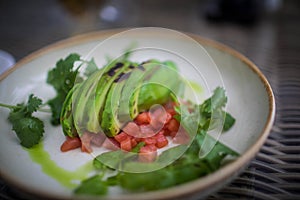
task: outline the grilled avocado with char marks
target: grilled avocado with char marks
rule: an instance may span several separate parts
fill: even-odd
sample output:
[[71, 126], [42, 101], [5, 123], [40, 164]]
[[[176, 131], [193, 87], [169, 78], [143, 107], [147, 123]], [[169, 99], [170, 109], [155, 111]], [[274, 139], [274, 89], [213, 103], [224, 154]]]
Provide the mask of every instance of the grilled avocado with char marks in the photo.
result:
[[83, 132], [98, 133], [104, 133], [107, 137], [112, 137], [118, 134], [123, 126], [129, 121], [131, 121], [142, 111], [148, 110], [152, 105], [165, 103], [170, 99], [171, 93], [179, 94], [177, 93], [182, 90], [183, 84], [177, 71], [176, 65], [172, 61], [161, 62], [157, 60], [149, 60], [140, 64], [126, 60], [114, 62], [95, 72], [83, 82], [73, 88], [70, 92], [63, 106], [61, 117], [61, 122], [64, 134], [70, 137], [81, 136]]

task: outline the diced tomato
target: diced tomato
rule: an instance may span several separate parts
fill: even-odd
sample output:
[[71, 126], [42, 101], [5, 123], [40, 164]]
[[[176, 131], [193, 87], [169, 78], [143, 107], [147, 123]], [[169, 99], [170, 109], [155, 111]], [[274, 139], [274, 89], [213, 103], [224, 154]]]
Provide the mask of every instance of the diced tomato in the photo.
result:
[[139, 125], [145, 124], [149, 124], [151, 120], [148, 112], [144, 112], [140, 113], [135, 119], [135, 122]]
[[136, 142], [138, 143], [142, 141], [144, 139], [139, 137], [138, 138], [136, 137], [137, 138], [133, 137]]
[[180, 124], [179, 123], [176, 119], [172, 118], [167, 125], [166, 125], [168, 130], [171, 132], [177, 132], [179, 128]]
[[128, 135], [124, 132], [119, 133], [118, 135], [114, 136], [115, 140], [119, 142], [120, 143], [128, 138]]
[[175, 110], [173, 108], [165, 110], [168, 112], [166, 113], [169, 113], [172, 117], [177, 114]]
[[140, 128], [137, 124], [133, 122], [128, 122], [130, 123], [127, 123], [125, 127], [122, 130], [129, 135], [133, 136], [134, 137], [141, 137], [141, 133]]
[[144, 141], [146, 145], [155, 145], [156, 143], [156, 139], [153, 137], [146, 137], [148, 138], [143, 138], [142, 141]]
[[136, 146], [138, 142], [137, 142], [135, 138], [131, 138], [131, 144], [132, 148]]
[[91, 153], [92, 152], [91, 143], [92, 138], [94, 135], [94, 133], [84, 132], [82, 136], [80, 137], [81, 141], [82, 144], [81, 149], [83, 152]]
[[180, 128], [177, 133], [173, 139], [173, 142], [179, 144], [186, 144], [190, 141], [190, 137], [186, 131], [182, 128]]
[[103, 144], [102, 143], [102, 147], [106, 148], [110, 150], [119, 150], [120, 148], [120, 144], [113, 138], [106, 138]]
[[166, 146], [167, 144], [168, 146], [168, 141], [166, 137], [162, 134], [158, 134], [156, 137], [156, 144], [155, 144], [157, 148], [161, 148]]
[[169, 137], [170, 135], [173, 139], [177, 134], [177, 131], [172, 131], [174, 132], [169, 131]]
[[62, 152], [66, 152], [70, 150], [77, 149], [75, 148], [80, 148], [81, 146], [81, 140], [77, 137], [72, 138], [70, 137], [66, 137], [66, 138], [65, 142], [61, 145], [61, 148], [60, 148]]
[[178, 103], [172, 101], [168, 101], [165, 105], [164, 103], [164, 108], [167, 109], [174, 109], [175, 106], [178, 106]]
[[168, 118], [167, 115], [168, 114], [163, 107], [159, 106], [158, 105], [156, 109], [155, 107], [152, 111], [151, 109], [149, 115], [150, 115], [151, 121], [150, 123], [152, 127], [156, 130], [157, 130], [161, 129], [166, 122], [167, 118]]
[[120, 145], [121, 149], [125, 151], [131, 151], [132, 147], [131, 143], [131, 139], [129, 138], [127, 138], [127, 139], [121, 142]]
[[163, 130], [159, 131], [163, 133], [163, 135], [168, 136], [170, 136], [170, 132], [166, 127], [166, 125]]
[[92, 152], [92, 150], [91, 146], [87, 145], [82, 143], [81, 147], [81, 151], [83, 152], [90, 153]]
[[106, 138], [105, 134], [101, 133], [97, 133], [99, 134], [94, 134], [91, 140], [91, 143], [99, 147], [102, 146], [102, 145]]
[[156, 134], [156, 133], [153, 127], [149, 124], [150, 125], [140, 125], [140, 127], [141, 135], [138, 137], [147, 138], [145, 137], [150, 137]]
[[139, 154], [139, 161], [144, 162], [152, 162], [156, 159], [157, 155], [157, 149], [155, 145], [148, 145], [141, 147]]

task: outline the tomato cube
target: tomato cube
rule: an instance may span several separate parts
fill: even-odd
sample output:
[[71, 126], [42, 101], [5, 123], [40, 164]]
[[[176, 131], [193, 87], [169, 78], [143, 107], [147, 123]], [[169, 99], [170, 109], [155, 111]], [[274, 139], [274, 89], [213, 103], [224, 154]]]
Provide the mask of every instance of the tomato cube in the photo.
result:
[[131, 139], [129, 138], [127, 138], [127, 139], [121, 142], [120, 145], [121, 149], [125, 151], [131, 151], [132, 147], [131, 143]]
[[110, 150], [119, 150], [120, 146], [119, 142], [117, 141], [113, 138], [106, 138], [103, 144], [102, 143], [102, 147], [106, 148]]
[[61, 145], [61, 148], [60, 148], [62, 152], [64, 152], [74, 149], [81, 147], [81, 141], [78, 137], [70, 138], [72, 137], [67, 137], [65, 142]]
[[167, 144], [168, 146], [168, 141], [166, 137], [163, 135], [159, 135], [156, 139], [156, 144], [155, 144], [157, 148], [161, 148], [166, 146]]
[[157, 149], [155, 145], [148, 145], [141, 147], [139, 154], [139, 161], [144, 162], [152, 162], [156, 159], [157, 155]]
[[120, 143], [128, 138], [128, 135], [124, 132], [122, 132], [120, 133], [114, 137], [116, 141], [118, 141]]
[[180, 124], [179, 123], [176, 119], [172, 118], [167, 125], [167, 129], [172, 132], [177, 132], [179, 128]]
[[141, 113], [135, 118], [135, 122], [139, 125], [145, 124], [149, 124], [151, 119], [150, 118], [149, 113], [147, 112], [143, 112]]

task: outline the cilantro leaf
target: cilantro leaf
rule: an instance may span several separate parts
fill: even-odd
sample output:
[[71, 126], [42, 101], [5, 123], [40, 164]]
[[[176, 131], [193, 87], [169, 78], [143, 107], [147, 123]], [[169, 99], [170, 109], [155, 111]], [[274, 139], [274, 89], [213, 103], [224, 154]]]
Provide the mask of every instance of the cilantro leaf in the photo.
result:
[[12, 128], [16, 133], [21, 142], [19, 143], [23, 146], [27, 148], [30, 148], [39, 143], [39, 142], [43, 136], [44, 130], [44, 126], [43, 122], [39, 119], [35, 117], [26, 117], [14, 122], [13, 124], [13, 128]]
[[52, 112], [51, 123], [54, 125], [59, 125], [60, 123], [60, 116], [63, 104], [64, 100], [65, 102], [66, 95], [65, 97], [64, 93], [60, 93], [56, 95], [57, 96], [51, 99], [47, 102], [50, 107]]
[[35, 97], [32, 93], [29, 97], [28, 102], [26, 108], [27, 112], [31, 114], [34, 112], [38, 111], [37, 110], [40, 106], [41, 104], [42, 106], [42, 100], [37, 97]]
[[91, 59], [91, 60], [87, 62], [87, 66], [85, 70], [84, 75], [88, 77], [95, 72], [99, 70], [94, 60], [95, 59]]
[[54, 68], [48, 72], [47, 83], [51, 84], [55, 89], [58, 92], [67, 92], [73, 87], [78, 71], [79, 70], [73, 70], [73, 67], [75, 62], [80, 60], [80, 56], [77, 54], [70, 54], [65, 60], [61, 59], [56, 63], [56, 67]]
[[51, 122], [54, 126], [60, 124], [60, 115], [63, 103], [69, 91], [71, 90], [75, 83], [75, 81], [79, 81], [79, 83], [82, 79], [78, 74], [79, 67], [75, 69], [74, 68], [74, 64], [76, 61], [80, 61], [80, 56], [77, 54], [71, 54], [64, 59], [60, 59], [56, 64], [56, 67], [51, 70], [48, 72], [47, 83], [53, 86], [56, 91], [57, 95], [57, 96], [47, 102], [51, 109], [52, 113], [52, 117]]
[[43, 136], [44, 130], [44, 126], [43, 122], [39, 119], [31, 115], [41, 106], [42, 102], [42, 100], [36, 97], [31, 94], [29, 97], [27, 104], [18, 104], [13, 108], [12, 108], [8, 118], [9, 122], [12, 123], [12, 130], [14, 130], [18, 137], [21, 145], [27, 148], [30, 148], [39, 143], [39, 142]]

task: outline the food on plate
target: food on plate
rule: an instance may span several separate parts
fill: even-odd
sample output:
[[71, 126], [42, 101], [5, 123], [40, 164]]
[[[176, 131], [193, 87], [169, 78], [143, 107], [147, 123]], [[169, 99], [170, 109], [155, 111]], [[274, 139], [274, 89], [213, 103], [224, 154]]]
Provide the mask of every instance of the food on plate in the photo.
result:
[[[54, 125], [61, 124], [66, 140], [62, 142], [61, 151], [66, 152], [79, 148], [84, 152], [91, 153], [96, 148], [102, 148], [109, 150], [95, 157], [93, 164], [97, 173], [89, 178], [82, 181], [74, 191], [75, 194], [104, 195], [108, 193], [110, 187], [118, 186], [126, 190], [135, 192], [156, 190], [175, 186], [211, 173], [217, 170], [226, 163], [229, 157], [237, 157], [238, 153], [210, 136], [207, 132], [221, 125], [221, 133], [228, 130], [235, 124], [235, 119], [228, 113], [224, 109], [227, 102], [225, 91], [222, 87], [218, 87], [214, 90], [212, 95], [200, 104], [194, 102], [184, 96], [184, 92], [188, 87], [188, 82], [182, 78], [175, 63], [171, 61], [160, 61], [153, 58], [140, 63], [129, 60], [129, 53], [120, 58], [109, 62], [99, 70], [93, 59], [89, 61], [84, 60], [77, 54], [71, 54], [64, 59], [59, 60], [54, 68], [48, 72], [47, 83], [53, 86], [56, 92], [56, 97], [44, 102], [32, 93], [26, 103], [14, 105], [0, 104], [0, 106], [10, 109], [9, 120], [22, 146], [30, 148], [41, 142], [45, 131], [43, 121], [34, 115], [35, 112], [48, 112], [46, 106], [50, 107], [52, 116], [50, 121]], [[199, 156], [206, 142], [213, 144], [212, 148], [203, 156]], [[83, 65], [87, 66], [83, 74], [79, 71]], [[74, 65], [77, 61], [80, 65]]]

